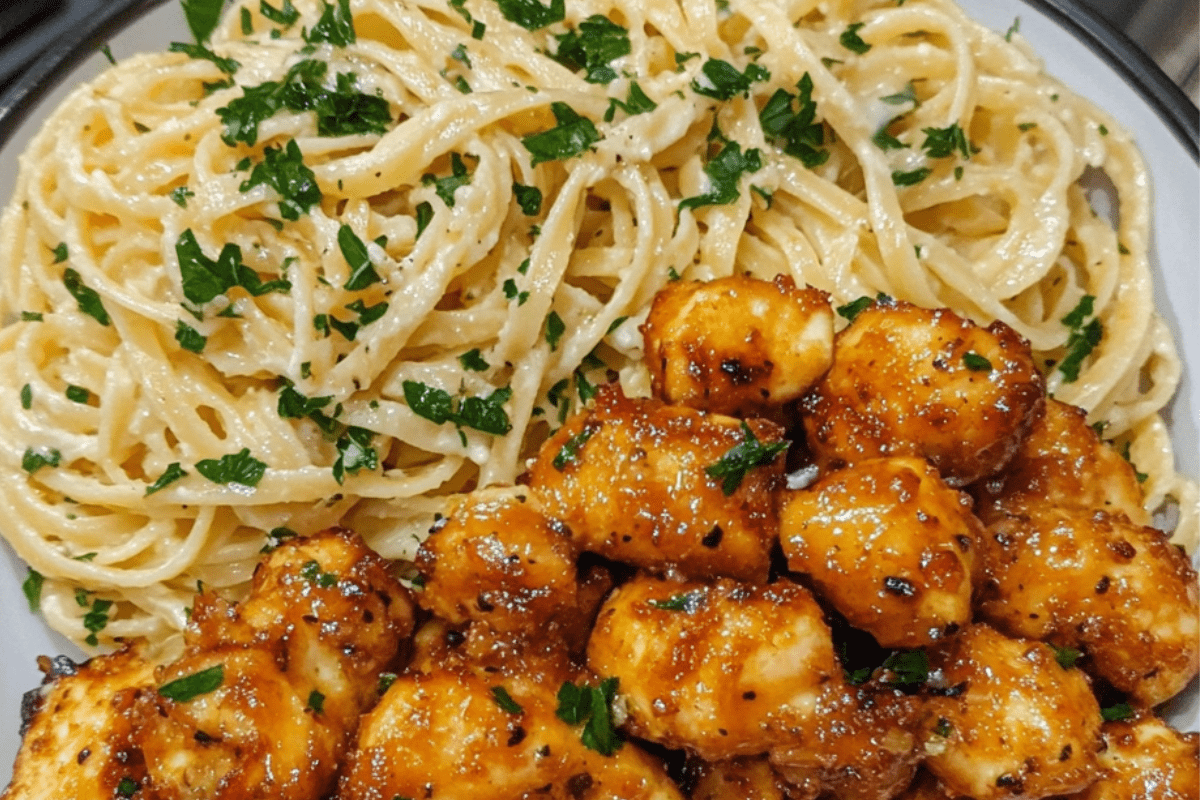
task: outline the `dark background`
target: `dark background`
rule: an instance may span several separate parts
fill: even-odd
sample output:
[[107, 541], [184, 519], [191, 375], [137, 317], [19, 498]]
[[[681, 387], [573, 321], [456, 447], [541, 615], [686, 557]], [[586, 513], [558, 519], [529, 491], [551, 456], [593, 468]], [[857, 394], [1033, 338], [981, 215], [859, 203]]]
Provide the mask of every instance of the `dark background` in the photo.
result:
[[[1200, 104], [1200, 78], [1197, 71], [1200, 58], [1200, 38], [1197, 33], [1200, 7], [1196, 0], [1078, 0], [1079, 4], [1091, 7], [1116, 28], [1122, 31], [1153, 58], [1172, 81], [1181, 87], [1194, 103]], [[65, 32], [83, 24], [107, 4], [109, 0], [0, 0], [0, 92], [24, 68]]]

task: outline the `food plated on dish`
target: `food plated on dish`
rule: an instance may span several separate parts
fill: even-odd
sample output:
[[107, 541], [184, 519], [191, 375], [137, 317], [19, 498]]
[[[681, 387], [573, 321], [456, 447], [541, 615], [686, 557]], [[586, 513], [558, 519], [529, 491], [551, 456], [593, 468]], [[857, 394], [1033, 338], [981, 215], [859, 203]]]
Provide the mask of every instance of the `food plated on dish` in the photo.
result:
[[[197, 41], [125, 60], [76, 93], [27, 149], [17, 196], [4, 219], [6, 339], [0, 359], [10, 397], [5, 536], [29, 563], [28, 592], [52, 626], [92, 648], [142, 638], [149, 658], [169, 664], [197, 646], [187, 620], [197, 583], [231, 603], [244, 599], [263, 547], [343, 524], [384, 557], [420, 566], [418, 545], [458, 493], [514, 483], [549, 437], [592, 408], [633, 415], [600, 385], [615, 381], [627, 397], [735, 396], [766, 368], [744, 351], [717, 360], [698, 385], [663, 394], [672, 352], [651, 341], [650, 300], [676, 294], [676, 325], [707, 315], [716, 331], [764, 314], [776, 297], [709, 311], [680, 288], [733, 276], [791, 277], [775, 294], [821, 292], [828, 337], [860, 307], [947, 308], [1008, 333], [1006, 349], [1028, 349], [1022, 403], [1044, 395], [1089, 407], [1091, 423], [1137, 466], [1122, 518], [1138, 526], [1166, 508], [1178, 509], [1177, 541], [1195, 536], [1195, 483], [1177, 474], [1159, 412], [1180, 374], [1167, 328], [1154, 313], [1148, 268], [1149, 200], [1138, 154], [1118, 124], [1041, 74], [1016, 32], [988, 32], [942, 2], [819, 7], [760, 4], [548, 7], [524, 2], [424, 5], [322, 3], [236, 6], [219, 21], [191, 11]], [[784, 429], [797, 444], [787, 456], [825, 479], [850, 461], [814, 445], [823, 437], [878, 456], [925, 458], [950, 487], [968, 487], [996, 474], [1018, 452], [1039, 414], [1028, 404], [956, 436], [989, 438], [992, 424], [1010, 426], [970, 458], [892, 450], [891, 431], [846, 434], [847, 398], [832, 388], [791, 405], [734, 409]], [[1089, 169], [1107, 173], [1120, 200], [1117, 227], [1095, 212], [1078, 180]], [[782, 329], [805, 345], [800, 393], [824, 374], [822, 325]], [[771, 540], [772, 499], [728, 535], [727, 546]], [[727, 576], [760, 583], [773, 573], [752, 546]], [[642, 556], [605, 555], [644, 567], [691, 562], [692, 556], [658, 554], [651, 534]], [[993, 359], [972, 350], [975, 379], [1007, 375]], [[747, 447], [766, 432], [731, 427]]]

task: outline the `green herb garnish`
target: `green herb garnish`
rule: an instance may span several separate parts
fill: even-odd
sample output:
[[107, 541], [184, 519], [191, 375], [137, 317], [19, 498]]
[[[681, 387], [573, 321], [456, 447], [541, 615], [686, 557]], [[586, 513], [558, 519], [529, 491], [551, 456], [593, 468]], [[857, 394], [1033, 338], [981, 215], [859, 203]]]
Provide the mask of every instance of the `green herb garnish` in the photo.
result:
[[765, 445], [757, 439], [750, 427], [743, 420], [741, 424], [743, 440], [728, 451], [715, 463], [706, 468], [706, 474], [710, 477], [722, 480], [722, 490], [725, 496], [731, 496], [737, 489], [750, 469], [768, 465], [774, 461], [777, 455], [787, 449], [790, 442], [783, 440]]
[[199, 696], [213, 692], [223, 684], [224, 678], [224, 664], [218, 664], [204, 670], [180, 678], [169, 682], [160, 687], [157, 693], [164, 698], [177, 702], [187, 702]]
[[613, 725], [611, 705], [615, 698], [618, 680], [615, 676], [602, 681], [598, 688], [585, 685], [577, 686], [570, 682], [564, 682], [557, 695], [558, 705], [555, 715], [568, 724], [574, 725], [586, 723], [581, 735], [581, 740], [585, 746], [606, 756], [612, 756], [623, 744]]
[[224, 455], [217, 459], [207, 459], [196, 462], [195, 469], [207, 479], [218, 484], [233, 484], [250, 487], [256, 486], [266, 472], [267, 465], [251, 456], [249, 448], [244, 448], [237, 453]]
[[585, 152], [601, 138], [592, 121], [579, 115], [567, 103], [553, 102], [550, 108], [558, 125], [548, 130], [522, 137], [522, 143], [532, 157], [531, 164], [535, 166], [546, 161], [563, 160], [578, 156]]

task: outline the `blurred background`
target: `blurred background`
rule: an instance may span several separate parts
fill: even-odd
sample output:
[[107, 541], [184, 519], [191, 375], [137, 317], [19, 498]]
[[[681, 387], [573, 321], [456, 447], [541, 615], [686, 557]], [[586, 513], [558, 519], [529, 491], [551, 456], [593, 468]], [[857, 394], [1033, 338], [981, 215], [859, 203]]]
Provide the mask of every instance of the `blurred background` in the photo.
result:
[[[1171, 80], [1181, 87], [1194, 103], [1200, 105], [1200, 36], [1198, 32], [1200, 5], [1196, 0], [1073, 0], [1079, 4], [1091, 7], [1113, 26], [1127, 35], [1156, 61]], [[83, 23], [108, 4], [111, 0], [0, 0], [0, 91], [63, 32]]]

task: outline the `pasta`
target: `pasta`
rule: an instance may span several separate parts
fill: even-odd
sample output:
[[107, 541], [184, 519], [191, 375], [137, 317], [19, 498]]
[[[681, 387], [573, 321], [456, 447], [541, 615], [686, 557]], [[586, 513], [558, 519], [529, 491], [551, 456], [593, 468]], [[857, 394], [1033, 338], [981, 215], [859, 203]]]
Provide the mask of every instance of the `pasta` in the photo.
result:
[[[1082, 406], [1143, 472], [1147, 509], [1178, 508], [1175, 541], [1193, 547], [1198, 526], [1196, 483], [1178, 474], [1160, 415], [1182, 372], [1169, 332], [1153, 311], [1148, 253], [1149, 190], [1139, 152], [1118, 123], [1047, 76], [1020, 36], [985, 30], [948, 1], [589, 0], [546, 6], [532, 0], [298, 0], [281, 4], [235, 3], [204, 45], [127, 59], [72, 93], [29, 146], [0, 234], [0, 486], [0, 531], [43, 582], [40, 607], [52, 627], [91, 647], [114, 638], [148, 638], [167, 650], [176, 645], [197, 580], [235, 595], [244, 590], [265, 540], [347, 524], [387, 558], [408, 559], [449, 494], [515, 480], [538, 444], [603, 381], [618, 377], [630, 395], [648, 392], [638, 329], [652, 296], [670, 280], [784, 273], [830, 293], [839, 304], [882, 292], [925, 306], [948, 306], [978, 321], [1003, 320], [1031, 341], [1056, 398]], [[1119, 212], [1116, 226], [1093, 206], [1106, 196]]]

